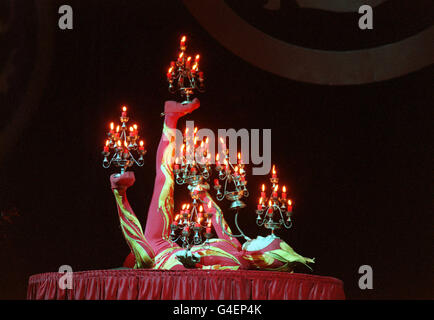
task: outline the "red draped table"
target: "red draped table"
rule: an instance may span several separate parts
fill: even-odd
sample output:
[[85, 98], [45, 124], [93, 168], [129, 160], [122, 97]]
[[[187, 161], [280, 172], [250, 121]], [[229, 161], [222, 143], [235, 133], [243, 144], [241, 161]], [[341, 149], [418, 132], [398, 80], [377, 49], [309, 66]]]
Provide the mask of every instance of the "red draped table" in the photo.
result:
[[192, 270], [184, 271], [138, 270], [130, 269], [126, 270], [98, 270], [72, 273], [72, 289], [60, 289], [58, 280], [65, 274], [55, 273], [49, 273], [37, 274], [30, 277], [28, 286], [27, 299], [74, 300], [180, 300], [266, 300], [345, 299], [342, 281], [335, 278], [304, 274], [262, 271], [244, 271]]

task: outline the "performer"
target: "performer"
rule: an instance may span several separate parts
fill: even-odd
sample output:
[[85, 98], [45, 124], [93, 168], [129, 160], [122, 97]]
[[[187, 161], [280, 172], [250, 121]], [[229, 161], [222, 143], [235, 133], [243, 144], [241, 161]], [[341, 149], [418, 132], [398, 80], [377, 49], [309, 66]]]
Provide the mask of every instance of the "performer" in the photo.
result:
[[115, 174], [110, 177], [111, 185], [116, 200], [121, 228], [135, 261], [134, 268], [149, 268], [171, 270], [183, 270], [189, 268], [214, 269], [258, 269], [292, 271], [295, 264], [300, 263], [305, 264], [312, 263], [313, 259], [305, 258], [297, 254], [284, 242], [275, 236], [259, 237], [245, 243], [242, 247], [237, 239], [228, 235], [231, 231], [223, 216], [222, 211], [206, 191], [200, 191], [200, 198], [206, 208], [211, 201], [212, 225], [218, 238], [210, 239], [208, 243], [194, 246], [188, 252], [170, 239], [170, 226], [174, 218], [174, 175], [173, 171], [175, 150], [175, 132], [178, 119], [198, 108], [200, 104], [198, 99], [194, 99], [191, 103], [186, 104], [170, 101], [165, 102], [163, 133], [159, 143], [156, 160], [156, 175], [153, 194], [148, 212], [145, 233], [127, 200], [126, 192], [127, 188], [133, 185], [135, 180], [133, 171], [127, 172], [121, 175]]

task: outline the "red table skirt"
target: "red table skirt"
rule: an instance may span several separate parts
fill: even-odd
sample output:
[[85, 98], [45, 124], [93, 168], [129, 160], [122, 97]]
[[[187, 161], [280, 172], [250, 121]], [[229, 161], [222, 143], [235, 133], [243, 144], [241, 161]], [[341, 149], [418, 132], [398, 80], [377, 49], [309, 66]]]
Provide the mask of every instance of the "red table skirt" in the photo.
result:
[[258, 300], [345, 299], [342, 281], [329, 277], [292, 273], [261, 271], [233, 271], [203, 270], [173, 271], [151, 270], [130, 270], [97, 270], [72, 273], [73, 285], [72, 289], [60, 289], [58, 280], [64, 274], [54, 273], [37, 274], [30, 277], [27, 295], [27, 299], [74, 300], [107, 300], [111, 299], [120, 300], [248, 300]]

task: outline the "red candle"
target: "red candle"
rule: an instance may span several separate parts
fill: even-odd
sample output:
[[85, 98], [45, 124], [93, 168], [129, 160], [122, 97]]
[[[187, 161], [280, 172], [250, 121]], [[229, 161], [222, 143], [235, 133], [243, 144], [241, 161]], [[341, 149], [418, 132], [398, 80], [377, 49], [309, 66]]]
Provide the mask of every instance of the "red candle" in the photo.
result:
[[271, 207], [269, 207], [268, 212], [268, 213], [270, 216], [273, 212], [273, 208]]
[[186, 38], [186, 36], [182, 36], [180, 43], [180, 46], [183, 47], [185, 46]]
[[107, 152], [105, 153], [109, 152], [109, 148], [106, 144], [104, 147], [104, 152]]
[[144, 151], [144, 144], [143, 140], [139, 142], [139, 149], [140, 151]]
[[286, 186], [283, 186], [282, 191], [282, 199], [285, 200], [286, 200], [287, 196], [286, 191]]
[[207, 227], [206, 229], [206, 233], [210, 234], [211, 232], [211, 227]]
[[262, 184], [261, 194], [261, 198], [266, 198], [265, 190], [265, 186], [266, 185]]
[[114, 124], [112, 121], [110, 124], [110, 134], [114, 134]]
[[127, 108], [128, 107], [124, 106], [122, 108], [122, 117], [127, 117]]
[[203, 79], [203, 73], [201, 70], [199, 73], [198, 71], [199, 79]]
[[218, 179], [214, 179], [214, 184], [215, 186], [219, 186], [219, 180]]
[[257, 206], [257, 210], [262, 210], [262, 204], [258, 204]]
[[288, 200], [288, 208], [287, 209], [290, 214], [292, 211], [292, 201], [290, 200]]
[[191, 61], [191, 57], [188, 57], [186, 61], [186, 67], [189, 68], [190, 68]]
[[273, 165], [272, 170], [272, 178], [277, 178], [277, 174], [275, 169], [275, 165]]

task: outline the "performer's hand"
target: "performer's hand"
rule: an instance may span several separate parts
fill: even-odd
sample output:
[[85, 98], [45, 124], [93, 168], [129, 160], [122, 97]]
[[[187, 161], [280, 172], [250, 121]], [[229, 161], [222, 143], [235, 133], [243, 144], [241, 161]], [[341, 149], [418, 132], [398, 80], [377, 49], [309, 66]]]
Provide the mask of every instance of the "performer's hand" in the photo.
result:
[[194, 98], [192, 102], [186, 104], [182, 104], [178, 102], [174, 101], [165, 101], [164, 112], [166, 114], [172, 113], [176, 113], [180, 116], [190, 113], [196, 109], [200, 107], [200, 102], [198, 98]]
[[133, 185], [135, 181], [135, 177], [134, 172], [130, 171], [128, 171], [123, 174], [113, 174], [110, 176], [111, 188], [113, 189], [124, 190]]

